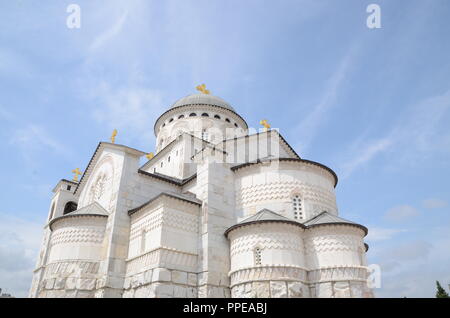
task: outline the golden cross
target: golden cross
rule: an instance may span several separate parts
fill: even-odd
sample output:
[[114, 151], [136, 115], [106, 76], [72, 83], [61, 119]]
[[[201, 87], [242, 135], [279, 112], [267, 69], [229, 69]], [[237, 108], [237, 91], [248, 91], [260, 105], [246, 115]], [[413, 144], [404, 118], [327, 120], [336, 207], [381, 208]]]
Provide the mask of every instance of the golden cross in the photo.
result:
[[146, 157], [148, 160], [151, 160], [154, 156], [153, 152], [151, 152], [147, 154]]
[[260, 121], [260, 125], [264, 126], [266, 129], [267, 130], [271, 128], [271, 127], [267, 120], [265, 119], [264, 119]]
[[114, 129], [110, 138], [111, 142], [111, 143], [115, 143], [115, 138], [117, 135], [117, 129]]
[[205, 94], [210, 94], [210, 91], [206, 89], [206, 85], [204, 84], [203, 84], [196, 86], [196, 89], [202, 93]]
[[72, 170], [72, 173], [74, 173], [73, 181], [78, 182], [78, 176], [82, 174], [82, 172], [78, 169], [80, 168], [75, 168], [77, 169]]

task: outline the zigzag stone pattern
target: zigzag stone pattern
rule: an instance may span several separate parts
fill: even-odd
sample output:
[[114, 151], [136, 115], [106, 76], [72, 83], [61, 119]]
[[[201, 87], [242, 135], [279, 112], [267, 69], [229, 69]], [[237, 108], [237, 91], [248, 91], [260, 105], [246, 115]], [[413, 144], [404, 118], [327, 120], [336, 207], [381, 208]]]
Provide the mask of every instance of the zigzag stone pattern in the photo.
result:
[[317, 186], [300, 181], [294, 180], [296, 181], [276, 181], [268, 183], [256, 184], [240, 188], [236, 193], [236, 205], [239, 210], [256, 204], [260, 204], [265, 202], [269, 202], [273, 203], [278, 201], [290, 203], [292, 192], [296, 191], [300, 193], [305, 201], [312, 205], [321, 206], [321, 211], [316, 211], [317, 213], [321, 212], [325, 210], [332, 212], [337, 211], [336, 199], [334, 193]]
[[131, 259], [127, 260], [127, 266], [126, 271], [127, 275], [133, 275], [142, 271], [157, 267], [162, 267], [162, 265], [168, 266], [169, 268], [176, 269], [184, 269], [182, 270], [190, 269], [193, 271], [195, 271], [197, 263], [197, 255], [188, 253], [165, 247], [161, 247], [148, 252], [142, 255], [140, 255]]
[[51, 247], [59, 244], [70, 243], [98, 243], [96, 244], [102, 243], [104, 235], [104, 230], [99, 229], [95, 228], [71, 228], [67, 229], [61, 229], [56, 231], [52, 234]]

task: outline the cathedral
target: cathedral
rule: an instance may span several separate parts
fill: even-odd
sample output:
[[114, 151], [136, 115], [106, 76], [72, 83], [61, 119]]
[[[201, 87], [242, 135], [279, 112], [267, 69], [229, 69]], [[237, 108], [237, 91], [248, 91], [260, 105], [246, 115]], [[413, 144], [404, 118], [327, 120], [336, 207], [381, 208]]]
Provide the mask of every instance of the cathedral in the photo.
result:
[[155, 153], [147, 153], [115, 142], [117, 131], [113, 132], [110, 142], [99, 142], [83, 172], [76, 168], [74, 180], [61, 179], [54, 188], [47, 220], [44, 227], [42, 244], [31, 284], [29, 297], [76, 297], [157, 298], [166, 297], [189, 298], [306, 298], [329, 297], [374, 297], [367, 284], [368, 272], [366, 257], [368, 246], [363, 241], [368, 232], [367, 227], [339, 217], [335, 194], [338, 178], [334, 171], [323, 164], [300, 157], [276, 129], [272, 129], [266, 119], [261, 121], [262, 128], [252, 129], [229, 103], [211, 94], [203, 84], [196, 87], [199, 92], [180, 99], [156, 119], [154, 126], [156, 140]]

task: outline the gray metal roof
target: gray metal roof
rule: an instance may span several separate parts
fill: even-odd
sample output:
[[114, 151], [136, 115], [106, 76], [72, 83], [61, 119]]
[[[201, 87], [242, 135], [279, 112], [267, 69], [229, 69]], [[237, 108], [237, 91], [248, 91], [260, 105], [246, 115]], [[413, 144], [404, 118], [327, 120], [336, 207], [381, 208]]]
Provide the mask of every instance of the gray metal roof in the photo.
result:
[[161, 192], [161, 193], [155, 196], [143, 204], [139, 206], [128, 211], [128, 215], [132, 216], [131, 215], [145, 207], [153, 202], [159, 198], [163, 196], [168, 196], [166, 197], [178, 199], [183, 201], [202, 206], [202, 201], [198, 199], [194, 196], [190, 196], [186, 194], [182, 194], [165, 192]]
[[303, 224], [285, 217], [272, 211], [267, 209], [263, 209], [254, 215], [247, 218], [232, 226], [225, 231], [225, 236], [231, 231], [236, 228], [243, 226], [257, 223], [272, 222], [279, 222], [292, 224], [304, 228], [306, 227]]
[[272, 211], [267, 209], [263, 209], [254, 215], [247, 218], [232, 226], [225, 231], [225, 236], [231, 231], [239, 227], [243, 226], [257, 223], [270, 222], [279, 222], [288, 223], [299, 226], [305, 229], [317, 226], [324, 225], [349, 225], [357, 227], [363, 230], [367, 236], [368, 229], [362, 225], [353, 222], [337, 216], [326, 211], [322, 212], [316, 216], [302, 223], [296, 221], [285, 217]]
[[247, 223], [257, 221], [274, 221], [272, 220], [279, 221], [293, 221], [287, 218], [268, 209], [263, 209], [254, 215], [247, 218], [243, 220], [238, 223], [239, 224]]
[[68, 218], [77, 217], [84, 217], [88, 216], [95, 217], [108, 217], [109, 215], [107, 211], [99, 204], [96, 202], [94, 202], [89, 205], [82, 208], [66, 214], [55, 218], [50, 221], [49, 224], [50, 229], [52, 229], [52, 227], [53, 223], [59, 220]]
[[346, 224], [355, 226], [359, 227], [364, 230], [367, 235], [368, 231], [367, 228], [359, 224], [340, 217], [336, 215], [330, 213], [326, 211], [323, 211], [314, 217], [304, 222], [303, 224], [309, 228], [310, 227], [322, 225], [326, 225], [339, 224], [344, 225]]
[[171, 107], [171, 108], [175, 108], [180, 106], [193, 105], [203, 104], [206, 105], [212, 105], [221, 107], [235, 111], [234, 110], [234, 108], [228, 103], [222, 99], [216, 96], [213, 96], [208, 94], [198, 93], [200, 94], [195, 94], [189, 95], [180, 99], [174, 103]]

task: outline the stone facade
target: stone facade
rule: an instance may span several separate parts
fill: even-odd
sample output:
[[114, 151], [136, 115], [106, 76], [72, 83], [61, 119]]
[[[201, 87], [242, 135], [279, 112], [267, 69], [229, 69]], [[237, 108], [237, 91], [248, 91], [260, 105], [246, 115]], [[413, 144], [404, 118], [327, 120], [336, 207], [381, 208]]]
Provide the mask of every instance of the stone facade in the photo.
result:
[[[337, 177], [332, 170], [318, 163], [300, 158], [276, 130], [265, 130], [253, 133], [243, 118], [227, 103], [220, 98], [203, 94], [196, 94], [180, 99], [155, 122], [156, 155], [141, 165], [144, 152], [126, 146], [100, 142], [79, 182], [61, 180], [55, 188], [30, 291], [30, 297], [157, 297], [203, 298], [208, 297], [285, 297], [294, 298], [317, 297], [371, 297], [372, 293], [366, 286], [367, 272], [364, 239], [368, 229], [339, 217], [335, 193]], [[75, 206], [75, 210], [68, 210], [66, 206]]]

